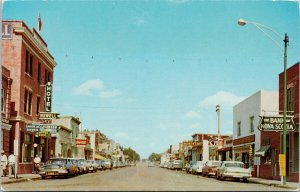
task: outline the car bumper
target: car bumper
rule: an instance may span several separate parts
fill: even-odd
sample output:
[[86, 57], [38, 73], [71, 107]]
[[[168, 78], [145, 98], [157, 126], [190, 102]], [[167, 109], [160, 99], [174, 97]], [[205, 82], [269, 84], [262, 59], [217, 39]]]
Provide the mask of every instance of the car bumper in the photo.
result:
[[226, 177], [230, 178], [228, 177], [233, 178], [238, 178], [243, 179], [252, 177], [250, 176], [252, 175], [241, 173], [233, 173], [235, 174], [231, 173], [224, 173], [224, 177]]
[[41, 171], [40, 170], [39, 175], [44, 176], [56, 176], [67, 175], [68, 173], [68, 171], [66, 170], [50, 170], [52, 171], [48, 170], [50, 171]]

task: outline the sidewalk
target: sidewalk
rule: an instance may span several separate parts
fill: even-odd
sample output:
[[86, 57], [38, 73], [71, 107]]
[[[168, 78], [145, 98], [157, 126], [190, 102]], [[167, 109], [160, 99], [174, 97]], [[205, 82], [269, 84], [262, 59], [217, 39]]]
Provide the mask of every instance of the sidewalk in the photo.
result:
[[4, 177], [1, 177], [1, 184], [5, 184], [16, 183], [20, 182], [29, 181], [37, 180], [41, 179], [41, 176], [37, 174], [20, 174], [19, 173], [18, 178], [9, 178], [8, 176]]
[[265, 185], [273, 186], [283, 188], [289, 189], [293, 189], [295, 190], [299, 189], [299, 183], [295, 182], [286, 182], [286, 185], [282, 185], [281, 182], [282, 181], [272, 180], [263, 179], [261, 178], [252, 177], [248, 179], [249, 181], [249, 182], [253, 183], [257, 183]]

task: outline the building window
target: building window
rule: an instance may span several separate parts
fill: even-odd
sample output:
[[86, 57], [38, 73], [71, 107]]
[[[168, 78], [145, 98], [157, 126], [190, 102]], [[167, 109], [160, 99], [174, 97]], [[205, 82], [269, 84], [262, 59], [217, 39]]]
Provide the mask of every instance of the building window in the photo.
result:
[[44, 73], [45, 75], [44, 78], [45, 76], [44, 83], [46, 85], [48, 81], [48, 72], [45, 68], [45, 73]]
[[287, 114], [290, 114], [290, 112], [294, 111], [294, 87], [291, 87], [287, 89], [287, 110], [289, 113]]
[[237, 136], [241, 136], [241, 122], [238, 122], [237, 125]]
[[5, 102], [4, 93], [4, 89], [2, 89], [1, 92], [1, 112], [5, 112]]
[[39, 115], [40, 109], [40, 97], [37, 97], [36, 110], [36, 115]]
[[38, 77], [38, 82], [41, 83], [41, 63], [38, 63], [38, 76], [37, 79]]
[[25, 73], [26, 73], [31, 76], [32, 76], [33, 72], [33, 56], [29, 53], [30, 52], [26, 50], [26, 60]]
[[46, 82], [51, 82], [51, 74], [52, 73], [48, 72], [48, 80], [47, 78], [48, 81]]
[[32, 94], [29, 90], [25, 89], [24, 102], [24, 112], [29, 115], [31, 115], [32, 99]]
[[254, 132], [254, 116], [253, 116], [251, 117], [250, 118], [250, 133]]

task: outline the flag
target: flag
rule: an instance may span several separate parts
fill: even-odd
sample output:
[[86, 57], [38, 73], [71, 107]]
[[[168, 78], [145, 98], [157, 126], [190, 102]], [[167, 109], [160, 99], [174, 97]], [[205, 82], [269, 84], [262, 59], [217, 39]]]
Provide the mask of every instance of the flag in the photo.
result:
[[42, 21], [39, 13], [38, 22], [38, 31], [40, 32], [42, 25]]

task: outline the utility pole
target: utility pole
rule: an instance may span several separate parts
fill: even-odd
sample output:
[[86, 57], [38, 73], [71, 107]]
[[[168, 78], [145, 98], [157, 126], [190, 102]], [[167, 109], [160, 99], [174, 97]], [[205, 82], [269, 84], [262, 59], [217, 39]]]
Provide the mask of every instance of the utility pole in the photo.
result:
[[220, 139], [220, 109], [221, 111], [220, 105], [217, 105], [216, 107], [216, 111], [218, 115], [218, 142]]

